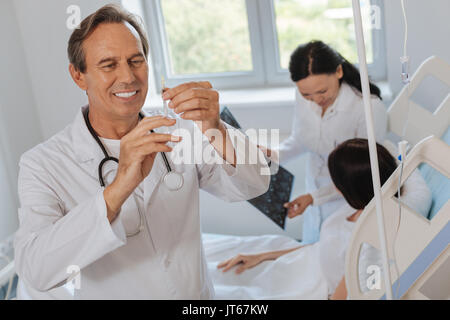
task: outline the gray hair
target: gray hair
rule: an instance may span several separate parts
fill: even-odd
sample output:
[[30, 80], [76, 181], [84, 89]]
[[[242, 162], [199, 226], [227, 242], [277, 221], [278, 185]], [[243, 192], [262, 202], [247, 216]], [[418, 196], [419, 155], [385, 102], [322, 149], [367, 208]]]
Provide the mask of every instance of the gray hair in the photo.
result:
[[85, 58], [85, 56], [82, 45], [84, 41], [96, 28], [98, 26], [103, 23], [121, 23], [128, 22], [138, 33], [143, 47], [144, 55], [148, 58], [149, 46], [148, 38], [141, 19], [137, 16], [127, 11], [118, 5], [110, 4], [104, 6], [84, 19], [78, 28], [73, 31], [68, 43], [68, 55], [70, 63], [80, 72], [85, 73], [87, 68]]

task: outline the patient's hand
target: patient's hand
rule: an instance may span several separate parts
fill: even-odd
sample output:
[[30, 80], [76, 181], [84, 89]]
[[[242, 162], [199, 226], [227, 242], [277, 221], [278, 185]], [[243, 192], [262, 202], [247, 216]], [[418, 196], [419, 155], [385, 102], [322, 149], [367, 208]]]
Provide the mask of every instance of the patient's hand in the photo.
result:
[[236, 270], [236, 274], [239, 274], [246, 270], [254, 267], [264, 261], [269, 260], [275, 260], [284, 255], [301, 248], [307, 246], [307, 245], [300, 246], [291, 248], [277, 251], [271, 251], [257, 254], [249, 255], [244, 255], [240, 254], [235, 257], [220, 263], [217, 267], [218, 269], [223, 268], [223, 272], [227, 271], [237, 264], [241, 264]]
[[284, 204], [284, 207], [288, 209], [288, 216], [289, 218], [293, 218], [297, 216], [302, 214], [306, 209], [306, 208], [312, 204], [313, 204], [313, 199], [311, 195], [310, 194], [306, 194], [300, 196], [294, 200], [288, 203]]
[[225, 272], [229, 270], [236, 265], [240, 264], [240, 266], [236, 269], [235, 274], [239, 274], [246, 270], [254, 267], [259, 264], [265, 260], [265, 255], [266, 254], [262, 253], [260, 254], [248, 255], [244, 255], [240, 254], [228, 260], [222, 262], [218, 264], [217, 268], [219, 269], [223, 268], [222, 272]]

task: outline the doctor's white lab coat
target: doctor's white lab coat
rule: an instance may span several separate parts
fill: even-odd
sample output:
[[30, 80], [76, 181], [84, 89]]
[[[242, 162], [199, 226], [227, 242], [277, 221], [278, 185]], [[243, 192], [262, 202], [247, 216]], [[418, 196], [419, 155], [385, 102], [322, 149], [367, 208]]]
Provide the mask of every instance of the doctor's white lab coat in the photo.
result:
[[[265, 192], [268, 188], [270, 176], [260, 174], [262, 168], [267, 169], [265, 161], [255, 165], [239, 165], [235, 168], [228, 164], [171, 165], [184, 176], [184, 185], [180, 191], [169, 191], [160, 180], [167, 171], [160, 153], [156, 158], [151, 172], [141, 185], [143, 192], [143, 211], [145, 218], [145, 227], [134, 237], [126, 237], [129, 226], [137, 226], [139, 219], [137, 203], [132, 196], [125, 202], [117, 219], [111, 225], [107, 218], [103, 190], [98, 181], [98, 166], [104, 155], [88, 130], [80, 110], [74, 122], [61, 132], [23, 155], [20, 162], [19, 185], [20, 208], [19, 213], [20, 226], [15, 238], [15, 255], [16, 269], [23, 289], [30, 298], [61, 298], [61, 288], [76, 267], [81, 270], [78, 276], [79, 288], [75, 290], [75, 298], [82, 299], [208, 299], [213, 297], [213, 287], [208, 277], [201, 237], [199, 210], [199, 188], [203, 189], [227, 201], [239, 201], [253, 198]], [[104, 176], [114, 177], [118, 165], [110, 161], [104, 166]], [[183, 127], [191, 131], [198, 130], [193, 122], [179, 119]], [[234, 144], [249, 142], [242, 133]], [[236, 153], [238, 159], [243, 155]]]
[[[349, 139], [356, 138], [367, 138], [367, 133], [363, 100], [360, 92], [343, 81], [335, 102], [330, 106], [322, 117], [322, 108], [315, 103], [307, 100], [296, 89], [296, 102], [294, 108], [294, 117], [290, 137], [281, 144], [278, 151], [279, 161], [283, 163], [305, 153], [309, 154], [306, 173], [306, 193], [310, 193], [313, 198], [313, 205], [308, 208], [303, 215], [303, 235], [302, 240], [305, 244], [319, 241], [319, 232], [322, 222], [330, 215], [346, 203], [344, 199], [335, 189], [328, 171], [328, 156], [337, 145]], [[372, 105], [376, 139], [378, 143], [383, 143], [387, 129], [387, 115], [386, 108], [381, 100], [377, 97], [373, 96], [371, 101]]]

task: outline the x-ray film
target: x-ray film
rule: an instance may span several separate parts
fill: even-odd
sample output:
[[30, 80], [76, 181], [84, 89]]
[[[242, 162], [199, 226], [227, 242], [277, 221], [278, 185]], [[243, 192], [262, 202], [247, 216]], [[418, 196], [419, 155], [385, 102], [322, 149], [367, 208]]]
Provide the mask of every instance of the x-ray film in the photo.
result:
[[[280, 166], [277, 173], [271, 176], [270, 186], [268, 190], [265, 194], [247, 201], [250, 203], [274, 222], [283, 229], [285, 229], [285, 223], [288, 209], [284, 208], [284, 203], [289, 202], [293, 185], [294, 177], [289, 171]], [[225, 122], [237, 129], [241, 129], [239, 124], [227, 107], [224, 107], [220, 115], [221, 119]]]
[[225, 122], [233, 127], [237, 129], [241, 129], [241, 127], [231, 112], [227, 107], [224, 107], [220, 115], [220, 118]]

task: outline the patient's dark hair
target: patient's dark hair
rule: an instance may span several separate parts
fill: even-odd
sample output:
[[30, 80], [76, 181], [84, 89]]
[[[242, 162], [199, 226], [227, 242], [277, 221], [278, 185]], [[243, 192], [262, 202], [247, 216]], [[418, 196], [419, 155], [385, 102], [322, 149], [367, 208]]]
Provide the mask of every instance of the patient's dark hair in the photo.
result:
[[[356, 209], [363, 209], [371, 200], [374, 196], [370, 163], [368, 141], [367, 139], [352, 139], [346, 141], [341, 144], [329, 155], [328, 162], [329, 171], [334, 184], [343, 195], [349, 205]], [[377, 144], [377, 151], [379, 164], [380, 180], [381, 186], [385, 183], [397, 167], [394, 157], [381, 145]]]
[[[340, 83], [345, 82], [361, 93], [362, 91], [360, 73], [358, 69], [340, 54], [331, 47], [320, 40], [314, 40], [298, 46], [292, 54], [290, 60], [289, 69], [292, 81], [297, 82], [311, 75], [327, 74], [331, 74], [335, 73], [339, 65], [342, 65], [343, 71], [343, 77], [340, 81]], [[381, 99], [381, 91], [375, 84], [369, 83], [371, 93]]]
[[142, 44], [145, 57], [148, 57], [149, 45], [147, 35], [144, 28], [142, 20], [137, 16], [132, 14], [121, 7], [121, 6], [113, 4], [109, 4], [102, 7], [87, 17], [81, 22], [80, 26], [73, 31], [68, 43], [68, 55], [70, 63], [80, 72], [85, 73], [86, 69], [85, 53], [83, 49], [83, 42], [100, 24], [107, 23], [129, 23], [136, 31], [139, 35]]

